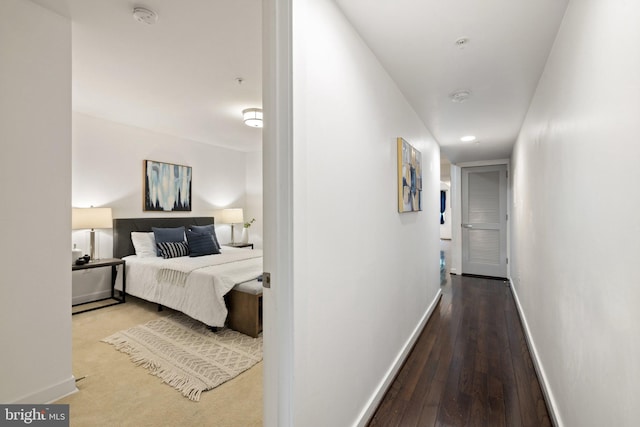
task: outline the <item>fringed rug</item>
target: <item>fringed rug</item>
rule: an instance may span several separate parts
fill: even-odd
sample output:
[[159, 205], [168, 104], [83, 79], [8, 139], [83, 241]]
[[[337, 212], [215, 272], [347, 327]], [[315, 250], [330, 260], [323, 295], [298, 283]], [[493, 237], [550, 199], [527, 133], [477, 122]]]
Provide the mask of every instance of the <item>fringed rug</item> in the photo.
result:
[[203, 324], [184, 315], [169, 315], [112, 335], [101, 341], [114, 345], [116, 349], [130, 355], [133, 362], [150, 370], [151, 374], [155, 375], [193, 401], [199, 401], [202, 392], [210, 390], [242, 373], [262, 360], [262, 336], [254, 338], [226, 328], [213, 333]]

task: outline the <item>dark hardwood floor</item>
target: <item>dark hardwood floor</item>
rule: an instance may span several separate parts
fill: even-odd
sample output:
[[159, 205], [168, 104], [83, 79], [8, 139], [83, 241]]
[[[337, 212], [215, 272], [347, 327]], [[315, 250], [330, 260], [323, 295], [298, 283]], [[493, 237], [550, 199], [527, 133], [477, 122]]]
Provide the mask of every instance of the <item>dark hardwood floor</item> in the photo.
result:
[[427, 426], [551, 426], [550, 419], [528, 350], [516, 307], [506, 281], [447, 275], [443, 288], [443, 297], [421, 334], [407, 360], [379, 406], [368, 426], [400, 427]]

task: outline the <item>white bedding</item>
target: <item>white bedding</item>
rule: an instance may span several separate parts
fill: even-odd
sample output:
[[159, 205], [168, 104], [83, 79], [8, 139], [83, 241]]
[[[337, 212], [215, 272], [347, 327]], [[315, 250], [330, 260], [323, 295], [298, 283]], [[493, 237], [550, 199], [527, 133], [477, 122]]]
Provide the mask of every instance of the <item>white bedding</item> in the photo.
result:
[[224, 295], [232, 289], [235, 285], [253, 280], [262, 274], [262, 251], [258, 249], [254, 250], [228, 247], [222, 247], [221, 254], [198, 257], [183, 257], [168, 259], [157, 257], [141, 258], [134, 255], [123, 258], [126, 262], [126, 293], [180, 311], [210, 326], [224, 327], [227, 311], [224, 301]]

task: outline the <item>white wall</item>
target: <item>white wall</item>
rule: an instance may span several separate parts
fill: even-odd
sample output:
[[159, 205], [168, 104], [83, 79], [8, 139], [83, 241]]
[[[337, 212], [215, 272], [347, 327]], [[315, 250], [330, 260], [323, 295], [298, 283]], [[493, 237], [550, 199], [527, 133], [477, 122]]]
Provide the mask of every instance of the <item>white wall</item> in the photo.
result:
[[[247, 153], [227, 149], [109, 121], [74, 112], [73, 117], [73, 207], [104, 206], [111, 207], [115, 218], [171, 216], [210, 216], [217, 209], [227, 207], [244, 207], [247, 178]], [[192, 211], [188, 213], [173, 213], [143, 212], [143, 160], [153, 160], [191, 166], [193, 176]], [[221, 235], [221, 241], [228, 241], [230, 226], [219, 226], [217, 230]], [[110, 254], [110, 241], [108, 246], [102, 249]]]
[[257, 219], [250, 227], [249, 241], [253, 243], [255, 248], [263, 248], [263, 184], [262, 161], [262, 152], [250, 152], [246, 154], [246, 189], [244, 211], [245, 221], [249, 221], [253, 218]]
[[[261, 152], [249, 153], [231, 150], [126, 125], [74, 112], [73, 117], [73, 185], [72, 202], [74, 207], [102, 206], [111, 207], [115, 218], [175, 216], [213, 216], [216, 209], [227, 207], [243, 207], [247, 218], [255, 217], [257, 221], [251, 228], [251, 239], [261, 248], [262, 200]], [[186, 213], [142, 212], [143, 160], [154, 160], [191, 166], [193, 175], [192, 212]], [[104, 269], [97, 269], [74, 272], [74, 303], [97, 298], [110, 289], [110, 273]], [[107, 258], [112, 256], [113, 243], [111, 230], [96, 230], [97, 257]], [[87, 254], [89, 246], [89, 231], [73, 231], [72, 240]], [[230, 242], [230, 226], [219, 224], [216, 228], [220, 243]], [[240, 238], [242, 227], [236, 224], [236, 239]]]
[[640, 253], [640, 193], [637, 188], [640, 178], [640, 142], [640, 57], [637, 53], [637, 42], [640, 38], [640, 2], [571, 1], [512, 156], [513, 202], [512, 278], [560, 424], [567, 426], [637, 425], [640, 415], [638, 400], [640, 393], [640, 309], [640, 274], [636, 267]]
[[[385, 380], [385, 376], [397, 361], [439, 292], [439, 147], [373, 54], [330, 0], [294, 0], [293, 29], [293, 158], [294, 306], [293, 426], [348, 426], [362, 421]], [[397, 170], [396, 139], [400, 135], [421, 151], [423, 156], [424, 200], [423, 212], [399, 214], [397, 210]]]
[[74, 391], [75, 385], [71, 367], [71, 269], [69, 265], [71, 186], [71, 25], [69, 21], [30, 2], [19, 0], [5, 0], [0, 3], [0, 94], [0, 137], [2, 152], [0, 159], [0, 191], [3, 201], [0, 217], [3, 236], [0, 240], [0, 255], [2, 259], [2, 296], [0, 300], [0, 339], [2, 343], [0, 370], [0, 403], [46, 403]]

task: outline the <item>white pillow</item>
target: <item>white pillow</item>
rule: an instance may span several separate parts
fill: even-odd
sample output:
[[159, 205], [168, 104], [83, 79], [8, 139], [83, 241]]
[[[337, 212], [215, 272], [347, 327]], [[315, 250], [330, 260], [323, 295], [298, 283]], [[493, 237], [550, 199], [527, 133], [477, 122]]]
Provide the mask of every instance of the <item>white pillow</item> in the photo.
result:
[[135, 250], [137, 256], [142, 258], [149, 257], [158, 257], [157, 253], [155, 239], [153, 232], [131, 232], [131, 237]]

